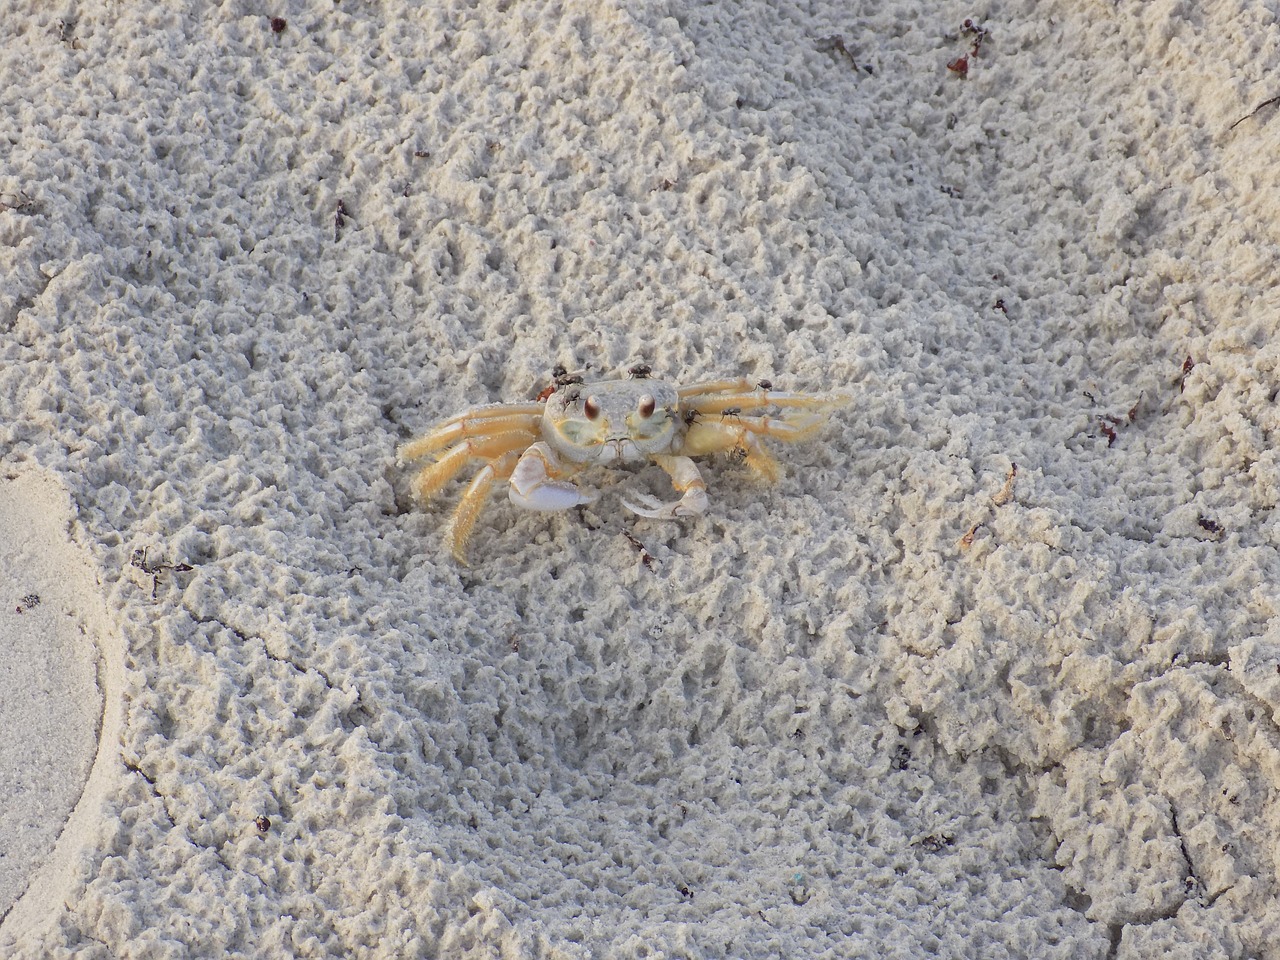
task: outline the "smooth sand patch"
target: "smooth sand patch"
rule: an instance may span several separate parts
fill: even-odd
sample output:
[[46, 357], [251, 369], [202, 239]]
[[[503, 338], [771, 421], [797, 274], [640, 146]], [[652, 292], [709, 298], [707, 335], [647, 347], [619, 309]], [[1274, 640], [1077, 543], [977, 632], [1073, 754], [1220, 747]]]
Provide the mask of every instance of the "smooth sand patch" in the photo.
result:
[[[8, 733], [0, 739], [0, 906], [7, 932], [51, 915], [71, 877], [66, 876], [78, 841], [67, 823], [82, 796], [99, 748], [104, 716], [104, 694], [119, 697], [118, 681], [105, 691], [107, 676], [118, 676], [119, 664], [108, 663], [117, 645], [103, 642], [109, 629], [91, 557], [68, 536], [75, 518], [66, 489], [54, 477], [42, 471], [28, 470], [0, 478], [0, 581], [5, 591], [0, 616], [0, 729]], [[104, 752], [104, 767], [114, 761], [119, 709], [116, 703], [108, 711], [115, 719]], [[25, 908], [11, 913], [12, 908], [38, 877]]]

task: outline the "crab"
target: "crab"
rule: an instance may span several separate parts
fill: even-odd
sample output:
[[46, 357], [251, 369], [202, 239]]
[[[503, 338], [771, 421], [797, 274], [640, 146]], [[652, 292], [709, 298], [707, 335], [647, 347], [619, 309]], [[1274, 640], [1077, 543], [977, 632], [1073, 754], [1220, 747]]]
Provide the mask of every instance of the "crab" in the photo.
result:
[[766, 482], [777, 481], [781, 465], [761, 444], [762, 437], [790, 443], [812, 437], [826, 423], [831, 412], [853, 399], [845, 395], [776, 392], [768, 380], [720, 379], [683, 386], [649, 376], [648, 367], [633, 367], [630, 378], [584, 383], [582, 377], [556, 370], [554, 384], [532, 402], [480, 406], [445, 421], [399, 449], [402, 464], [434, 457], [410, 481], [414, 494], [425, 503], [472, 463], [482, 463], [453, 513], [444, 536], [456, 562], [466, 565], [465, 547], [493, 485], [507, 480], [509, 500], [520, 508], [557, 512], [595, 502], [599, 493], [572, 480], [585, 468], [653, 462], [667, 473], [681, 498], [667, 503], [639, 492], [621, 500], [622, 506], [640, 517], [663, 520], [701, 515], [709, 508], [706, 485], [692, 458], [722, 452]]

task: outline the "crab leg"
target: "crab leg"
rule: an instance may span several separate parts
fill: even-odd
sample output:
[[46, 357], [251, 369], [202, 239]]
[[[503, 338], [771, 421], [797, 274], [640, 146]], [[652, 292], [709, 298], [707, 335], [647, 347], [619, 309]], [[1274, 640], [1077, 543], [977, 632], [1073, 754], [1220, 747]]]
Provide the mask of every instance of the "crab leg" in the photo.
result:
[[721, 414], [727, 411], [743, 412], [757, 410], [771, 406], [783, 408], [800, 408], [815, 411], [829, 411], [848, 402], [850, 398], [778, 392], [771, 393], [758, 392], [747, 394], [727, 394], [704, 398], [694, 398], [686, 401], [686, 406], [703, 415]]
[[540, 441], [529, 446], [520, 458], [511, 475], [509, 487], [509, 498], [513, 504], [526, 509], [548, 511], [565, 510], [577, 505], [594, 502], [598, 496], [595, 492], [583, 490], [564, 478], [572, 475], [581, 469], [580, 464], [564, 464], [547, 443]]
[[805, 408], [818, 412], [829, 411], [853, 401], [852, 396], [841, 394], [820, 395], [772, 391], [749, 379], [728, 379], [697, 384], [678, 389], [678, 395], [688, 409], [707, 416], [728, 411], [739, 413], [771, 406], [786, 408]]
[[[763, 418], [743, 418], [735, 422], [720, 421], [695, 423], [685, 435], [684, 451], [692, 456], [719, 453], [728, 454], [739, 462], [744, 462], [758, 477], [767, 482], [776, 482], [781, 473], [779, 462], [762, 446], [755, 434], [760, 433], [771, 435], [783, 440], [800, 439], [802, 428], [811, 431], [822, 424], [820, 420], [813, 426], [788, 424]], [[777, 428], [786, 428], [787, 436]]]
[[473, 460], [493, 460], [513, 451], [518, 452], [531, 444], [536, 434], [531, 431], [512, 429], [490, 436], [466, 440], [454, 446], [442, 455], [440, 459], [419, 471], [412, 481], [412, 488], [419, 499], [425, 501], [431, 498]]
[[461, 565], [466, 565], [465, 548], [480, 513], [494, 483], [509, 477], [515, 468], [520, 456], [520, 450], [512, 450], [502, 455], [479, 471], [468, 486], [451, 517], [445, 538], [454, 559]]
[[[728, 413], [717, 420], [696, 420], [690, 427], [685, 439], [686, 454], [696, 456], [702, 453], [724, 452], [718, 441], [712, 438], [719, 433], [727, 432], [736, 437], [749, 433], [771, 438], [784, 442], [796, 442], [809, 438], [825, 425], [827, 418], [821, 414], [812, 414], [791, 420], [782, 417], [750, 416]], [[692, 453], [687, 450], [690, 446], [694, 448]]]
[[543, 408], [541, 404], [506, 405], [498, 404], [490, 407], [477, 409], [439, 424], [428, 433], [405, 444], [398, 450], [401, 461], [416, 460], [456, 442], [478, 436], [495, 435], [514, 430], [535, 434], [539, 432]]
[[763, 392], [759, 387], [759, 381], [743, 378], [735, 378], [701, 382], [677, 388], [678, 395], [681, 400], [705, 394], [725, 393], [732, 392], [738, 393]]
[[652, 459], [669, 475], [676, 490], [683, 494], [680, 500], [668, 503], [664, 503], [649, 495], [638, 493], [632, 494], [633, 500], [622, 500], [622, 505], [639, 516], [655, 519], [674, 519], [678, 517], [702, 515], [709, 505], [704, 482], [694, 462], [688, 456], [667, 456], [657, 455]]

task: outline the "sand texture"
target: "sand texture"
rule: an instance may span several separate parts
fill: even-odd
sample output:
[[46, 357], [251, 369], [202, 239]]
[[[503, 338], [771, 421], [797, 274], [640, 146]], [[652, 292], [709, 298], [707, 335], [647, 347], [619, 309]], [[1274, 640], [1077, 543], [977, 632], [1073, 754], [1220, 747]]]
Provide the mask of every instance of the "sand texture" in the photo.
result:
[[[449, 958], [1280, 958], [1280, 179], [1280, 35], [1274, 5], [1228, 0], [996, 2], [980, 9], [937, 3], [304, 2], [6, 4], [0, 27], [0, 575], [0, 956], [24, 960], [220, 957]], [[609, 378], [642, 361], [673, 382], [736, 375], [855, 396], [815, 441], [775, 449], [787, 472], [767, 487], [724, 458], [703, 462], [712, 506], [699, 520], [636, 521], [617, 502], [627, 490], [671, 495], [657, 467], [598, 473], [599, 503], [557, 515], [521, 511], [495, 495], [459, 567], [440, 539], [457, 491], [417, 507], [396, 446], [469, 405], [534, 398], [556, 364]]]

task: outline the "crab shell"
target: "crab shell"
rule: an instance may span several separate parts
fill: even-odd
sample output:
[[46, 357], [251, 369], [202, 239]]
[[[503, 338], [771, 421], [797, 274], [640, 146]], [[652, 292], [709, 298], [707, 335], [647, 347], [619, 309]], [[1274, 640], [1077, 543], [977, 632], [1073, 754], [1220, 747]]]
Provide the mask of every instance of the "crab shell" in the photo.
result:
[[654, 378], [565, 385], [548, 398], [542, 417], [542, 437], [561, 459], [574, 463], [595, 464], [648, 461], [656, 454], [669, 454], [678, 450], [683, 441], [686, 426], [681, 415], [678, 389], [672, 384]]

